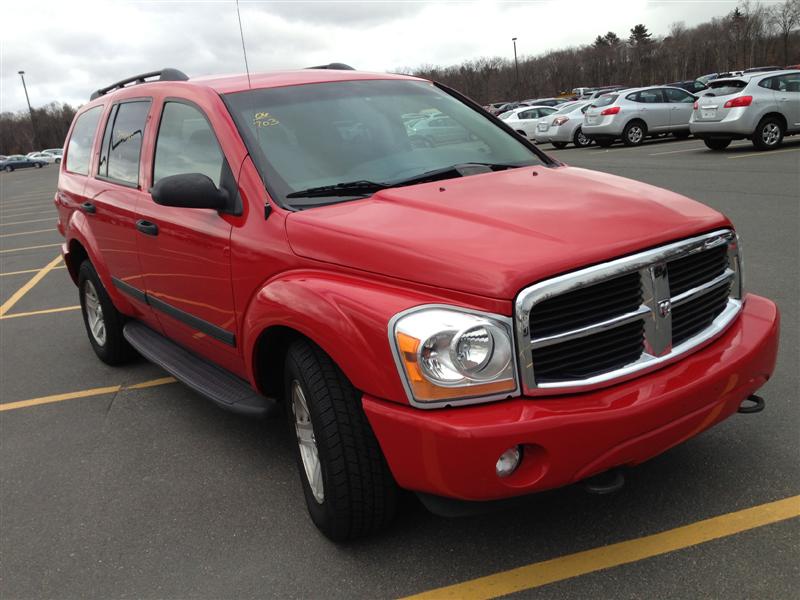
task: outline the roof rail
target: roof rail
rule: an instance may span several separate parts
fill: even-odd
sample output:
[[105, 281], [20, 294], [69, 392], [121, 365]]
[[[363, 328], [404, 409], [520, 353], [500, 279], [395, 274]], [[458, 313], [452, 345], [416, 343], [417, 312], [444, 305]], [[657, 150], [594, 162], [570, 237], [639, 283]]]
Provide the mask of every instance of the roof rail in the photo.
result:
[[190, 78], [180, 70], [172, 68], [165, 68], [158, 71], [149, 72], [124, 79], [114, 83], [108, 86], [97, 90], [91, 94], [90, 101], [95, 99], [117, 89], [121, 89], [132, 83], [135, 85], [148, 82], [146, 80], [150, 78], [158, 77], [157, 81], [186, 81]]
[[346, 64], [342, 63], [329, 63], [331, 64], [308, 67], [306, 69], [320, 69], [341, 70], [355, 70], [354, 68]]

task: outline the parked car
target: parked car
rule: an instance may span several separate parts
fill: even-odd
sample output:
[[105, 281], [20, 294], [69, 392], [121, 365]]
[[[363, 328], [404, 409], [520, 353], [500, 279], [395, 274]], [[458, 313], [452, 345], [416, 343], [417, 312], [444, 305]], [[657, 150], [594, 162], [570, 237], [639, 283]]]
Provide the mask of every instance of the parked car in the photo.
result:
[[737, 78], [719, 79], [711, 82], [708, 90], [695, 102], [690, 125], [692, 134], [703, 139], [707, 147], [713, 150], [723, 150], [735, 139], [750, 139], [755, 147], [760, 150], [774, 149], [779, 146], [785, 136], [800, 133], [800, 70], [746, 74]]
[[579, 99], [583, 100], [586, 99], [593, 100], [603, 95], [610, 93], [615, 92], [626, 89], [626, 86], [609, 86], [607, 87], [597, 88], [587, 96], [583, 96]]
[[679, 88], [660, 86], [624, 90], [619, 93], [606, 94], [594, 100], [585, 113], [582, 128], [583, 134], [596, 142], [602, 147], [607, 147], [620, 138], [626, 146], [640, 145], [648, 136], [670, 133], [681, 139], [690, 136], [689, 125], [693, 104], [697, 97]]
[[712, 73], [710, 74], [704, 75], [696, 78], [696, 80], [703, 84], [707, 86], [709, 82], [719, 77], [719, 73]]
[[550, 143], [555, 147], [560, 149], [566, 147], [567, 143], [572, 143], [577, 147], [588, 147], [593, 141], [584, 135], [582, 129], [584, 114], [590, 105], [591, 101], [579, 101], [563, 105], [558, 111], [545, 118], [540, 118], [536, 128], [534, 140], [538, 143]]
[[0, 169], [9, 172], [19, 169], [27, 168], [31, 167], [40, 168], [48, 164], [45, 160], [38, 158], [32, 158], [21, 155], [11, 155], [0, 161]]
[[720, 73], [718, 76], [719, 79], [742, 76], [743, 72], [744, 71], [738, 70], [740, 71], [732, 71]]
[[778, 66], [764, 66], [760, 67], [753, 67], [742, 70], [742, 74], [745, 75], [755, 73], [760, 73], [774, 71], [779, 71], [784, 70], [784, 67]]
[[409, 128], [409, 137], [415, 142], [420, 142], [420, 145], [429, 147], [437, 145], [467, 141], [469, 138], [469, 132], [456, 120], [447, 115], [442, 114], [438, 114], [430, 117], [421, 119], [413, 123]]
[[692, 94], [696, 94], [706, 89], [707, 89], [707, 85], [699, 80], [689, 80], [685, 81], [681, 81], [666, 84], [667, 86], [680, 88], [685, 90]]
[[[193, 80], [174, 68], [136, 76], [99, 89], [75, 114], [55, 194], [65, 265], [77, 288], [88, 340], [100, 361], [121, 365], [134, 349], [225, 409], [252, 416], [270, 414], [282, 403], [306, 505], [315, 524], [332, 539], [343, 540], [374, 532], [391, 522], [401, 488], [414, 491], [429, 508], [442, 512], [462, 502], [500, 499], [550, 489], [648, 460], [732, 415], [774, 372], [780, 319], [774, 303], [742, 289], [740, 246], [731, 221], [712, 208], [647, 184], [559, 164], [459, 93], [411, 76], [358, 72], [340, 66]], [[400, 115], [434, 108], [477, 138], [460, 144], [413, 148]], [[368, 133], [356, 143], [342, 138], [334, 122], [361, 122]]]
[[502, 102], [492, 103], [485, 107], [489, 112], [495, 115], [500, 114], [500, 109], [510, 103], [506, 101]]
[[54, 148], [52, 149], [47, 149], [42, 151], [43, 154], [48, 154], [54, 156], [54, 162], [58, 164], [61, 162], [63, 154], [63, 148]]
[[524, 106], [505, 113], [500, 117], [507, 125], [523, 136], [529, 139], [533, 139], [539, 119], [556, 112], [556, 108], [549, 106]]
[[41, 160], [49, 164], [53, 164], [56, 158], [54, 155], [42, 152], [39, 152], [28, 155], [28, 158], [36, 160]]
[[543, 106], [556, 107], [564, 103], [570, 101], [566, 98], [554, 97], [549, 98], [529, 99], [524, 101], [523, 104], [530, 106]]

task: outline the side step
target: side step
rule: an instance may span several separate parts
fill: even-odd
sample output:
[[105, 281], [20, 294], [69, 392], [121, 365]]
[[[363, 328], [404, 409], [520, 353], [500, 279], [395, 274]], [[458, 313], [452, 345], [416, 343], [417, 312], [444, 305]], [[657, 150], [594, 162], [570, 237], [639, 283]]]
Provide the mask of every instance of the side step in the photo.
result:
[[226, 370], [207, 361], [188, 351], [138, 321], [130, 321], [125, 324], [123, 332], [126, 339], [141, 355], [162, 368], [179, 380], [223, 409], [249, 416], [266, 417], [277, 411], [276, 402], [259, 394], [245, 381]]

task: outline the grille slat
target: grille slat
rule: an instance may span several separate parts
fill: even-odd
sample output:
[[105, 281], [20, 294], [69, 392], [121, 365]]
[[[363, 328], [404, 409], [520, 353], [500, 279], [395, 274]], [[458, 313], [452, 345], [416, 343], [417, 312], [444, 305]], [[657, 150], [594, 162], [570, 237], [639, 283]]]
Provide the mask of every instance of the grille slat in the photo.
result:
[[[666, 261], [667, 280], [651, 267], [665, 262], [638, 263], [636, 271], [614, 276], [532, 304], [529, 316], [530, 339], [534, 340], [580, 329], [638, 310], [644, 301], [643, 282], [654, 278], [648, 289], [657, 299], [650, 298], [652, 314], [648, 312], [640, 319], [563, 341], [531, 349], [533, 372], [532, 380], [537, 384], [557, 384], [561, 382], [578, 382], [600, 375], [608, 374], [641, 361], [655, 360], [659, 357], [643, 355], [647, 337], [664, 334], [647, 333], [645, 324], [659, 319], [658, 303], [666, 299], [668, 279], [669, 299], [707, 283], [722, 275], [729, 267], [728, 244], [724, 243], [705, 250], [697, 251]], [[673, 347], [690, 339], [709, 327], [727, 307], [734, 281], [727, 279], [702, 293], [673, 306], [671, 312], [671, 341]], [[687, 252], [698, 247], [689, 242]]]

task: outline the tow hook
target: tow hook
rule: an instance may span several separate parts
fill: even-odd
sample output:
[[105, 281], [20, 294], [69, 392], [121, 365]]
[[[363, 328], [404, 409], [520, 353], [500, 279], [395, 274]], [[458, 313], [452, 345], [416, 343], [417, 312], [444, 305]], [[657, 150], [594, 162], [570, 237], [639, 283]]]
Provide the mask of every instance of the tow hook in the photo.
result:
[[604, 495], [614, 493], [620, 490], [625, 485], [625, 476], [621, 469], [615, 468], [590, 477], [583, 481], [584, 488], [589, 493], [599, 495]]
[[752, 414], [760, 412], [765, 408], [765, 401], [762, 397], [755, 394], [752, 394], [742, 401], [737, 412], [744, 414]]

